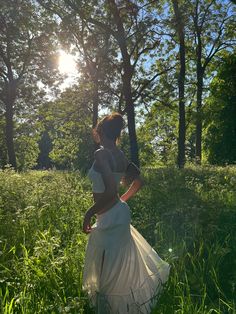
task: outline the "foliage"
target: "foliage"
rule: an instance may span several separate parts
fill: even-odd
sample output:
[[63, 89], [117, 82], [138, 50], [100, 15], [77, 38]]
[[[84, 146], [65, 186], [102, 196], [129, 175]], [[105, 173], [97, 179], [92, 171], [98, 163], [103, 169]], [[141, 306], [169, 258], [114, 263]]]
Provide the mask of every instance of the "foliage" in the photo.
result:
[[37, 123], [34, 123], [35, 128], [33, 128], [33, 125], [29, 122], [31, 121], [27, 121], [28, 123], [24, 122], [17, 125], [15, 129], [16, 129], [16, 138], [15, 143], [16, 153], [18, 168], [20, 170], [25, 170], [34, 168], [36, 165], [39, 152], [38, 142], [39, 136], [38, 127], [36, 127]]
[[[146, 184], [141, 192], [129, 202], [132, 212], [132, 223], [145, 237], [161, 256], [171, 264], [171, 276], [157, 305], [153, 312], [167, 314], [182, 313], [187, 314], [234, 313], [236, 309], [234, 301], [235, 291], [236, 263], [235, 212], [236, 196], [235, 167], [215, 168], [216, 167], [200, 168], [189, 167], [180, 171], [172, 167], [143, 169]], [[1, 311], [7, 313], [94, 313], [89, 307], [87, 297], [81, 289], [82, 272], [87, 236], [81, 233], [83, 214], [91, 204], [90, 186], [87, 180], [78, 173], [51, 171], [33, 171], [19, 174], [11, 170], [0, 171], [0, 279], [0, 301]]]
[[[186, 156], [188, 161], [194, 161], [196, 152], [196, 145], [193, 141], [201, 143], [201, 122], [205, 115], [200, 111], [208, 92], [208, 85], [214, 75], [217, 64], [216, 62], [212, 68], [211, 64], [221, 51], [231, 50], [235, 42], [233, 32], [233, 28], [235, 28], [235, 9], [229, 1], [206, 1], [184, 0], [178, 2], [185, 30], [186, 70], [185, 93], [186, 127]], [[171, 1], [166, 2], [153, 5], [153, 12], [157, 13], [159, 21], [156, 27], [160, 38], [160, 42], [158, 55], [154, 56], [156, 71], [162, 73], [157, 79], [151, 88], [146, 89], [142, 100], [144, 105], [141, 110], [146, 111], [148, 116], [152, 117], [153, 107], [156, 107], [156, 111], [154, 124], [158, 125], [159, 129], [167, 130], [163, 144], [170, 147], [164, 152], [167, 156], [166, 160], [175, 159], [178, 152], [176, 143], [178, 136], [177, 130], [178, 124], [177, 108], [178, 102], [178, 93], [177, 89], [179, 68], [177, 50], [178, 41], [176, 27], [179, 27], [174, 18]], [[167, 73], [162, 71], [164, 63], [167, 63], [170, 69]], [[160, 115], [165, 117], [160, 124], [158, 122]], [[196, 124], [199, 124], [198, 132], [196, 130]], [[159, 138], [154, 140], [161, 142]], [[168, 136], [172, 134], [175, 136]]]
[[206, 118], [204, 140], [206, 157], [209, 162], [215, 164], [236, 163], [236, 81], [235, 77], [236, 67], [236, 54], [227, 54], [223, 59], [215, 77], [214, 78], [210, 86], [210, 95], [207, 100], [206, 104], [205, 113]]
[[80, 177], [79, 173], [67, 174], [52, 172], [42, 172], [26, 173], [21, 175], [8, 170], [1, 173], [0, 223], [1, 227], [1, 264], [0, 268], [1, 276], [1, 310], [3, 311], [9, 300], [13, 299], [12, 303], [14, 313], [40, 313], [79, 312], [85, 302], [81, 289], [81, 273], [83, 262], [83, 255], [86, 237], [81, 232], [82, 214], [91, 203], [87, 190], [89, 185]]
[[[37, 115], [37, 119], [42, 128], [41, 139], [47, 131], [48, 139], [51, 143], [51, 149], [49, 148], [44, 158], [50, 158], [49, 166], [54, 166], [60, 169], [73, 169], [77, 168], [82, 169], [88, 169], [91, 162], [94, 148], [91, 131], [92, 115], [89, 105], [91, 99], [87, 92], [86, 86], [82, 84], [77, 87], [69, 88], [62, 93], [58, 99], [46, 103], [39, 108]], [[41, 160], [42, 166], [45, 162], [45, 160]]]
[[[19, 122], [22, 113], [26, 114], [33, 113], [38, 104], [45, 93], [40, 91], [39, 82], [43, 87], [57, 85], [57, 72], [55, 60], [56, 53], [55, 46], [56, 41], [55, 30], [57, 26], [56, 20], [51, 16], [49, 12], [46, 13], [35, 1], [27, 0], [11, 1], [1, 1], [0, 8], [0, 109], [0, 113], [4, 115], [6, 123], [6, 127], [5, 146], [7, 147], [8, 161], [15, 167], [17, 167], [15, 155], [15, 149], [14, 145], [15, 135], [15, 122]], [[26, 143], [21, 145], [27, 145]]]
[[[57, 24], [50, 14], [44, 11], [35, 1], [23, 0], [17, 2], [12, 1], [1, 1], [1, 29], [0, 33], [1, 43], [0, 63], [2, 68], [0, 79], [1, 88], [8, 78], [7, 73], [7, 65], [13, 72], [13, 77], [16, 81], [19, 90], [18, 95], [21, 98], [31, 95], [32, 100], [32, 89], [35, 82], [40, 81], [46, 84], [54, 83], [56, 71], [55, 64], [55, 58], [56, 54], [55, 47], [55, 32]], [[2, 94], [1, 101], [5, 96]], [[31, 100], [28, 96], [26, 100]]]
[[138, 130], [138, 135], [140, 146], [140, 153], [141, 161], [143, 166], [149, 166], [158, 164], [162, 165], [166, 165], [175, 164], [177, 156], [177, 144], [176, 140], [177, 136], [177, 125], [178, 121], [177, 112], [177, 106], [169, 106], [167, 100], [165, 104], [161, 104], [158, 102], [154, 103], [148, 113], [143, 115], [144, 122]]

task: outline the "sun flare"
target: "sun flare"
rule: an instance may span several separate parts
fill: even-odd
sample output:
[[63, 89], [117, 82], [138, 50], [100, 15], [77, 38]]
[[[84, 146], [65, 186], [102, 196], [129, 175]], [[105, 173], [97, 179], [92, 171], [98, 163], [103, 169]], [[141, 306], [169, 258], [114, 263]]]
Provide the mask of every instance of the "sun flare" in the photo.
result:
[[73, 58], [75, 57], [70, 54], [68, 54], [64, 51], [62, 49], [59, 53], [58, 66], [58, 68], [61, 74], [73, 74], [77, 72], [75, 59]]

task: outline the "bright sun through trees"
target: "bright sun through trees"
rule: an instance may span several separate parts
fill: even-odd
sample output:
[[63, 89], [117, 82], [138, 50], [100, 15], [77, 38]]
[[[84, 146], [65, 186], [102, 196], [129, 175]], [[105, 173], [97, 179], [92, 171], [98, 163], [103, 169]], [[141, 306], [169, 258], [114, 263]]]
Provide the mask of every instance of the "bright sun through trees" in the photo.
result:
[[59, 53], [58, 66], [58, 68], [61, 74], [72, 75], [76, 74], [77, 72], [76, 62], [74, 56], [70, 55], [72, 54], [68, 54], [64, 51], [62, 49]]
[[59, 71], [63, 77], [63, 82], [60, 86], [60, 88], [62, 91], [70, 86], [72, 86], [75, 82], [79, 75], [79, 74], [76, 62], [76, 57], [70, 54], [69, 54], [62, 50], [59, 51], [58, 60], [58, 69]]

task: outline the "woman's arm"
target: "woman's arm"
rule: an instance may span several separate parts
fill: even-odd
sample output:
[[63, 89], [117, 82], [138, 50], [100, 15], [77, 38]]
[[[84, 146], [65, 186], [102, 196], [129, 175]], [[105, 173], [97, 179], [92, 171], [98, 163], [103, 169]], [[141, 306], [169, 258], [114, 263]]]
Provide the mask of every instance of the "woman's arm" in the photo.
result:
[[134, 164], [129, 162], [124, 179], [124, 184], [129, 186], [128, 190], [120, 197], [122, 201], [126, 201], [125, 202], [129, 199], [140, 190], [144, 183], [142, 178], [140, 176], [140, 171], [138, 167]]
[[134, 179], [128, 189], [120, 198], [121, 200], [125, 202], [127, 201], [134, 195], [138, 192], [143, 185], [143, 181], [139, 175], [138, 177]]

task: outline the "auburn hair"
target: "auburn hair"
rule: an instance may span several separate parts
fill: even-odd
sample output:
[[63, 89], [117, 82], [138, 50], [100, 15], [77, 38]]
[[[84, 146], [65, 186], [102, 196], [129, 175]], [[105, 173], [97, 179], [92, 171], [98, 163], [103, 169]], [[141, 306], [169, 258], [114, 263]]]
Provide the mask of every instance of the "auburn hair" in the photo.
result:
[[105, 116], [102, 120], [98, 122], [96, 126], [93, 130], [93, 134], [96, 142], [99, 142], [102, 135], [103, 134], [108, 138], [112, 140], [116, 141], [120, 138], [121, 132], [124, 127], [124, 120], [121, 114], [120, 114], [116, 112], [109, 115]]

